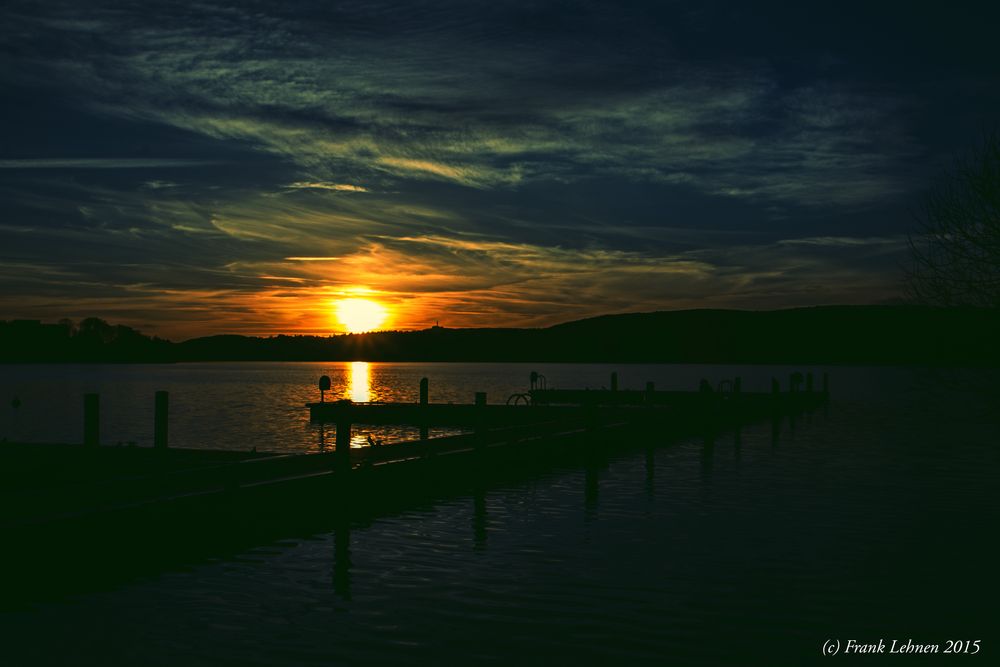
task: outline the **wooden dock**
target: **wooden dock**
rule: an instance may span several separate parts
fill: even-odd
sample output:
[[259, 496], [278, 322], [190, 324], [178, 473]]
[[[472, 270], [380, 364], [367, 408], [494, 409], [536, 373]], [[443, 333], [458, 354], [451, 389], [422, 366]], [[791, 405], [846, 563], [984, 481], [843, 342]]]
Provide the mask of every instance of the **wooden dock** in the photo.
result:
[[479, 392], [472, 404], [430, 403], [427, 399], [427, 379], [421, 382], [420, 402], [414, 403], [356, 403], [349, 400], [323, 401], [308, 404], [311, 422], [336, 425], [338, 442], [349, 443], [349, 433], [353, 425], [409, 425], [423, 428], [421, 439], [426, 440], [427, 426], [446, 426], [476, 429], [481, 433], [493, 428], [502, 427], [577, 423], [592, 429], [608, 424], [625, 424], [648, 427], [692, 420], [714, 428], [798, 413], [814, 409], [827, 402], [829, 395], [828, 379], [824, 373], [821, 388], [815, 389], [812, 374], [793, 373], [790, 378], [788, 391], [781, 392], [777, 380], [773, 380], [771, 392], [742, 392], [740, 378], [722, 382], [714, 389], [703, 379], [697, 391], [657, 391], [650, 382], [644, 390], [617, 390], [617, 374], [612, 375], [612, 390], [560, 390], [534, 387], [526, 393], [512, 395], [504, 404], [487, 404], [485, 393]]
[[[737, 381], [690, 392], [587, 390], [556, 391], [535, 386], [519, 404], [489, 404], [481, 392], [467, 405], [429, 403], [426, 380], [421, 383], [421, 402], [406, 404], [354, 403], [350, 401], [323, 401], [307, 404], [313, 422], [336, 426], [335, 446], [328, 452], [286, 455], [170, 449], [167, 442], [167, 398], [158, 395], [156, 448], [94, 447], [95, 412], [85, 416], [85, 445], [0, 445], [8, 465], [1, 471], [6, 480], [0, 492], [0, 526], [15, 543], [33, 546], [20, 553], [24, 570], [38, 569], [43, 580], [62, 565], [65, 544], [102, 544], [100, 563], [112, 551], [120, 556], [117, 568], [131, 569], [135, 560], [183, 560], [213, 545], [235, 548], [293, 532], [325, 529], [330, 518], [389, 504], [401, 507], [433, 489], [481, 487], [488, 476], [501, 474], [512, 480], [545, 466], [590, 460], [594, 452], [656, 447], [684, 437], [713, 437], [748, 424], [771, 421], [775, 434], [779, 420], [819, 408], [828, 401], [827, 383], [815, 391], [810, 380], [793, 376], [785, 392], [775, 382], [768, 393], [741, 392]], [[364, 447], [350, 447], [351, 430], [359, 425], [415, 425], [423, 436], [415, 440]], [[469, 433], [428, 439], [428, 426], [455, 426]]]
[[[518, 457], [532, 457], [559, 442], [600, 437], [611, 445], [632, 437], [655, 439], [687, 434], [716, 433], [751, 423], [778, 419], [818, 408], [828, 400], [828, 384], [824, 378], [822, 389], [814, 389], [811, 377], [794, 374], [786, 391], [779, 391], [776, 380], [768, 393], [741, 392], [739, 379], [711, 388], [704, 381], [697, 392], [657, 391], [649, 384], [645, 390], [557, 390], [535, 387], [526, 393], [528, 404], [488, 404], [482, 392], [469, 404], [429, 403], [426, 379], [421, 384], [421, 403], [355, 403], [348, 400], [307, 403], [312, 422], [336, 426], [335, 447], [317, 453], [282, 455], [168, 449], [166, 439], [166, 397], [157, 393], [157, 445], [154, 449], [86, 446], [7, 446], [0, 525], [42, 523], [182, 498], [204, 497], [272, 484], [285, 485], [320, 476], [341, 475], [355, 469], [400, 464], [417, 459], [440, 460], [484, 450], [516, 449]], [[358, 425], [409, 425], [420, 428], [420, 439], [360, 448], [350, 446], [351, 430]], [[463, 428], [469, 433], [428, 439], [429, 426]], [[85, 420], [85, 440], [90, 440], [97, 415], [89, 412]], [[88, 406], [98, 403], [88, 395]]]

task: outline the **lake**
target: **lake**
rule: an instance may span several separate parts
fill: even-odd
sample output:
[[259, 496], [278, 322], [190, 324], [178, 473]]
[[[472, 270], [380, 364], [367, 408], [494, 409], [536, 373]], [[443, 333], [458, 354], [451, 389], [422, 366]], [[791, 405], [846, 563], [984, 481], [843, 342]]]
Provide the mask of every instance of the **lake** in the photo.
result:
[[[821, 660], [825, 640], [938, 642], [982, 639], [980, 662], [995, 656], [996, 544], [1000, 431], [995, 395], [982, 391], [1000, 380], [996, 372], [882, 368], [801, 368], [831, 374], [830, 408], [784, 425], [776, 442], [766, 424], [716, 438], [642, 443], [578, 464], [567, 463], [490, 486], [477, 496], [446, 492], [394, 513], [357, 519], [349, 527], [350, 562], [337, 573], [335, 530], [299, 536], [102, 590], [0, 613], [4, 648], [17, 664], [79, 663], [165, 665], [398, 664], [804, 664]], [[308, 452], [316, 446], [316, 427], [309, 425], [303, 404], [318, 398], [317, 376], [331, 375], [335, 397], [415, 402], [420, 377], [429, 377], [431, 401], [471, 402], [474, 391], [487, 391], [491, 403], [527, 389], [530, 371], [543, 372], [550, 387], [608, 386], [610, 371], [618, 370], [621, 387], [694, 389], [702, 376], [714, 383], [740, 374], [745, 391], [766, 390], [773, 375], [786, 383], [791, 368], [639, 365], [262, 363], [149, 366], [3, 366], [4, 434], [10, 440], [80, 441], [83, 391], [100, 391], [104, 442], [151, 443], [153, 391], [171, 391], [171, 445]], [[15, 394], [23, 401], [16, 414], [8, 403]]]
[[[651, 380], [660, 389], [695, 390], [702, 377], [714, 384], [740, 374], [745, 391], [770, 391], [771, 377], [777, 377], [787, 389], [788, 375], [800, 367], [693, 365], [517, 364], [451, 363], [373, 363], [361, 362], [291, 363], [269, 362], [261, 363], [103, 364], [50, 364], [0, 365], [0, 437], [13, 442], [83, 442], [83, 393], [94, 392], [101, 394], [101, 439], [103, 444], [134, 443], [140, 446], [152, 446], [154, 393], [159, 390], [170, 391], [170, 445], [176, 447], [293, 452], [315, 451], [318, 446], [318, 426], [310, 424], [305, 403], [319, 400], [318, 379], [322, 374], [332, 377], [330, 399], [349, 398], [356, 401], [417, 402], [421, 377], [429, 378], [430, 402], [472, 403], [476, 391], [486, 391], [489, 403], [503, 403], [513, 394], [528, 391], [531, 371], [542, 373], [550, 388], [610, 387], [610, 373], [618, 371], [620, 387], [641, 389]], [[913, 375], [909, 370], [818, 367], [800, 370], [831, 371], [834, 392], [864, 398], [907, 390]], [[360, 428], [353, 431], [353, 446], [363, 445], [369, 432], [388, 441], [417, 438], [415, 428]], [[432, 428], [431, 437], [449, 432]], [[13, 398], [20, 399], [20, 408], [10, 406]]]

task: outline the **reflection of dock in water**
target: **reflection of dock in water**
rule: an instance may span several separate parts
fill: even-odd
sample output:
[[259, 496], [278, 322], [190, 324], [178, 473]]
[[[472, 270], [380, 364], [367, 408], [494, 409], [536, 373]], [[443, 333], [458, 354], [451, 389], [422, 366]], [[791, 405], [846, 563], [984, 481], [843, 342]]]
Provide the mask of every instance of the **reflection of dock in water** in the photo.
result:
[[[348, 400], [308, 404], [312, 421], [320, 424], [321, 439], [328, 426], [336, 429], [333, 450], [310, 454], [281, 455], [172, 449], [167, 446], [167, 396], [157, 397], [157, 448], [96, 447], [99, 400], [87, 397], [84, 445], [4, 445], [7, 483], [0, 494], [0, 525], [16, 544], [26, 545], [14, 555], [23, 563], [7, 572], [35, 572], [58, 589], [82, 583], [79, 567], [93, 566], [114, 579], [203, 555], [240, 549], [283, 536], [333, 530], [336, 536], [335, 584], [348, 597], [350, 525], [361, 517], [399, 510], [449, 491], [472, 497], [475, 514], [472, 529], [476, 549], [487, 544], [486, 491], [491, 479], [517, 480], [568, 461], [582, 464], [587, 470], [585, 493], [587, 516], [595, 516], [598, 504], [597, 462], [614, 451], [645, 452], [651, 480], [651, 448], [683, 437], [704, 436], [708, 442], [721, 432], [757, 422], [777, 422], [822, 406], [828, 399], [827, 382], [815, 391], [811, 376], [793, 374], [788, 391], [742, 392], [738, 379], [711, 387], [703, 381], [698, 391], [618, 391], [616, 375], [609, 390], [551, 390], [538, 385], [504, 404], [487, 404], [485, 393], [477, 393], [473, 404], [430, 404], [427, 380], [421, 381], [420, 402], [407, 404], [358, 403]], [[350, 447], [351, 431], [357, 424], [419, 426], [421, 439], [369, 447]], [[428, 427], [461, 427], [471, 433], [428, 439]]]

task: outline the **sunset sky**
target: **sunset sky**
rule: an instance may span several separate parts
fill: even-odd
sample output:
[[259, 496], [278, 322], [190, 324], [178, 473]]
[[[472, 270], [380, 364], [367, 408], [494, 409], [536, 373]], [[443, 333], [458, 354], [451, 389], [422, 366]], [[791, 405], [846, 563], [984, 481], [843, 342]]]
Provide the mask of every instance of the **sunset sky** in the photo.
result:
[[0, 319], [97, 316], [175, 340], [211, 333], [328, 333], [340, 331], [334, 304], [344, 298], [369, 299], [389, 310], [389, 327], [541, 326], [598, 314], [700, 307], [768, 308], [831, 303], [880, 303], [898, 299], [905, 241], [923, 190], [1000, 119], [1000, 58], [996, 54], [997, 4], [967, 3], [805, 2], [353, 2], [134, 3], [8, 2], [0, 10]]

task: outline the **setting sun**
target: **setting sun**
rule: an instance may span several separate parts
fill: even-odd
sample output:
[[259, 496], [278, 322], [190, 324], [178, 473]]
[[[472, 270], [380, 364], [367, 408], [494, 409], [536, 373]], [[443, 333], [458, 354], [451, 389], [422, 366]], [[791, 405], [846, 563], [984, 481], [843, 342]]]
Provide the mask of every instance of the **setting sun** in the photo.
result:
[[377, 302], [367, 299], [355, 298], [337, 300], [335, 307], [337, 318], [349, 333], [358, 333], [375, 330], [386, 320], [388, 313], [386, 308]]

